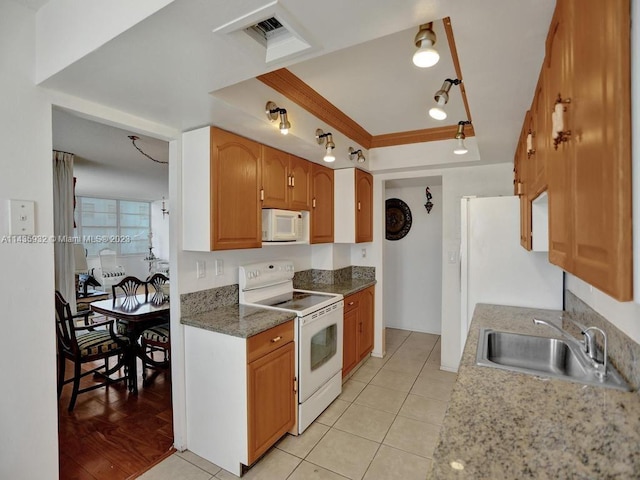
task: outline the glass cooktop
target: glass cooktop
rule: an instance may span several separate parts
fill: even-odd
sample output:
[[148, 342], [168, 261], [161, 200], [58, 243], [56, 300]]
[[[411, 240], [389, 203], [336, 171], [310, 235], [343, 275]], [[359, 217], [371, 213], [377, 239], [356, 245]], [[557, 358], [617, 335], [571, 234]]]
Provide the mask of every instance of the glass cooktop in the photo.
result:
[[292, 291], [287, 293], [255, 302], [255, 304], [271, 307], [299, 312], [307, 312], [320, 305], [325, 306], [328, 300], [336, 299], [338, 302], [340, 297], [332, 294], [326, 294], [315, 292]]

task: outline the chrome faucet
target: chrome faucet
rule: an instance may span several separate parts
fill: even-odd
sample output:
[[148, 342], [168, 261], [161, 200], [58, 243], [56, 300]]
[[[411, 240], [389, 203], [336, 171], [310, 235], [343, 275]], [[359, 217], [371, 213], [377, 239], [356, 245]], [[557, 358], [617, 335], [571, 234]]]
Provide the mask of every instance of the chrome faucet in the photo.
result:
[[[585, 355], [591, 365], [595, 370], [595, 374], [600, 378], [604, 378], [607, 373], [607, 337], [605, 332], [601, 329], [594, 326], [586, 328], [581, 327], [581, 332], [584, 336], [584, 341], [580, 342], [574, 337], [563, 329], [552, 323], [545, 320], [533, 318], [533, 323], [537, 325], [545, 325], [551, 327], [559, 333], [570, 343], [578, 347], [579, 351]], [[600, 333], [603, 338], [603, 360], [601, 363], [598, 357], [595, 336], [591, 331]]]

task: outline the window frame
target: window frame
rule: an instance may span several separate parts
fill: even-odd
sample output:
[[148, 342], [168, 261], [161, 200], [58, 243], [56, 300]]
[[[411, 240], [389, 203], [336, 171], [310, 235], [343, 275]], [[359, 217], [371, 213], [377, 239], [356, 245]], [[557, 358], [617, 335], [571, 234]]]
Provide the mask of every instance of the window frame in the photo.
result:
[[[134, 257], [148, 254], [149, 246], [151, 242], [148, 237], [152, 232], [152, 202], [144, 200], [101, 197], [93, 196], [77, 196], [74, 215], [75, 223], [74, 234], [78, 242], [87, 248], [86, 243], [98, 243], [103, 245], [96, 253], [88, 253], [87, 257], [97, 258], [101, 249], [108, 248], [114, 250], [119, 257]], [[123, 213], [121, 207], [121, 202], [131, 202], [135, 203], [146, 204], [148, 208], [148, 225], [141, 227], [147, 229], [147, 242], [144, 247], [140, 252], [132, 253], [123, 253], [121, 245], [125, 243], [135, 243], [120, 240], [131, 236], [126, 233], [122, 233], [122, 228], [126, 229], [133, 228], [130, 226], [122, 225], [122, 215], [139, 216], [143, 218], [144, 214], [128, 213]], [[83, 226], [82, 222], [83, 208], [83, 201], [87, 199], [116, 202], [115, 214], [116, 218], [116, 226]], [[93, 228], [116, 229], [116, 235], [104, 234], [102, 236], [111, 237], [115, 237], [112, 242], [84, 242], [90, 237], [98, 237], [102, 235], [98, 234], [86, 234], [83, 232], [84, 228]], [[110, 214], [110, 212], [97, 212], [102, 213]]]

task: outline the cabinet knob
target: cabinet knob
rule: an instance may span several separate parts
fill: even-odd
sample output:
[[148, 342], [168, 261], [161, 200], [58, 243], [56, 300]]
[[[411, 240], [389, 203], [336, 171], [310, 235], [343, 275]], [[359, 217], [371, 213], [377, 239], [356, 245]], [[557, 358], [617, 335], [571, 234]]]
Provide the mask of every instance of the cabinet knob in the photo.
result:
[[354, 304], [354, 301], [352, 301], [347, 304], [350, 306]]
[[361, 203], [362, 202], [358, 201], [357, 208], [358, 211], [361, 211]]
[[277, 337], [271, 339], [271, 343], [275, 343], [279, 342], [282, 338], [281, 336], [277, 336]]
[[291, 186], [294, 187], [295, 187], [295, 178], [292, 174], [291, 179]]
[[260, 200], [263, 201], [264, 201], [264, 189], [261, 189], [260, 192]]
[[315, 208], [316, 208], [316, 198], [313, 198], [312, 201], [312, 207]]

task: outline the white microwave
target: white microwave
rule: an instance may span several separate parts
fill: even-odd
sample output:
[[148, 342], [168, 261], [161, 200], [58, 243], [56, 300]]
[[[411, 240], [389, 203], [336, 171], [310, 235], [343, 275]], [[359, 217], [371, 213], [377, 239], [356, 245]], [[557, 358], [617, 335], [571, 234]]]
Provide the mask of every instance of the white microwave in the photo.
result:
[[262, 241], [266, 242], [287, 241], [291, 242], [301, 240], [302, 234], [302, 213], [298, 211], [294, 211], [275, 209], [262, 209]]

